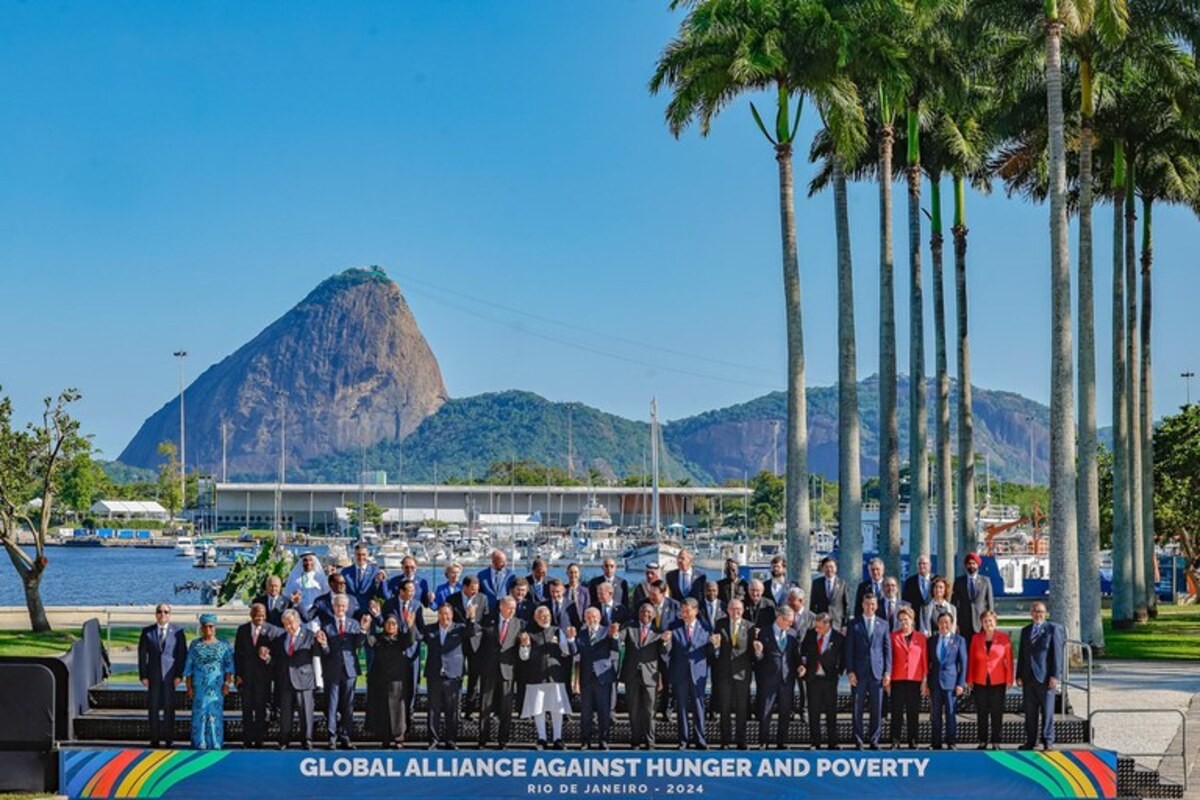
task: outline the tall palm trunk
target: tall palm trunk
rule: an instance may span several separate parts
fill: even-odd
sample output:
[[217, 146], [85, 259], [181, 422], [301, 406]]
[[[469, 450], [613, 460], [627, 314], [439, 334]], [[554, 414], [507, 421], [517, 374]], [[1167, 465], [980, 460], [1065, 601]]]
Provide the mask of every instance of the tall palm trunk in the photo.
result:
[[1131, 532], [1129, 526], [1127, 377], [1125, 340], [1124, 257], [1124, 238], [1123, 211], [1125, 168], [1123, 144], [1119, 141], [1114, 143], [1112, 289], [1112, 412], [1114, 461], [1113, 470], [1113, 574], [1112, 585], [1113, 601], [1112, 616], [1114, 629], [1128, 629], [1134, 625], [1133, 568]]
[[1058, 20], [1056, 0], [1048, 0], [1047, 50], [1046, 79], [1049, 129], [1051, 232], [1051, 293], [1052, 305], [1051, 352], [1050, 511], [1051, 541], [1051, 612], [1054, 619], [1066, 629], [1068, 639], [1079, 639], [1079, 598], [1074, 411], [1070, 271], [1066, 193], [1065, 129], [1062, 92], [1061, 55], [1062, 23]]
[[[975, 456], [973, 442], [973, 414], [970, 372], [967, 283], [966, 279], [968, 234], [965, 206], [965, 180], [963, 175], [954, 175], [955, 213], [953, 230], [954, 242], [957, 325], [958, 443], [959, 480], [957, 490], [958, 521], [956, 539], [956, 554], [963, 554], [975, 548]], [[941, 569], [952, 581], [955, 571], [955, 563], [942, 559]]]
[[908, 141], [907, 162], [910, 295], [910, 532], [908, 552], [910, 564], [914, 564], [918, 556], [930, 553], [928, 501], [928, 462], [927, 449], [928, 423], [924, 349], [923, 282], [921, 259], [921, 177], [919, 135], [919, 107], [914, 103], [908, 107]]
[[1125, 205], [1126, 364], [1127, 466], [1126, 477], [1129, 495], [1129, 523], [1132, 553], [1134, 613], [1135, 622], [1144, 623], [1147, 619], [1145, 554], [1142, 529], [1140, 403], [1140, 381], [1137, 314], [1136, 211], [1135, 203], [1136, 169], [1136, 149], [1131, 145], [1127, 145], [1127, 174]]
[[[806, 406], [805, 387], [805, 369], [800, 282], [794, 207], [794, 180], [792, 162], [792, 148], [789, 141], [776, 144], [776, 157], [779, 173], [779, 192], [788, 357], [788, 384], [787, 455], [785, 493], [785, 517], [787, 558], [795, 576], [805, 583], [810, 575], [810, 552]], [[779, 89], [779, 108], [783, 118], [788, 120], [786, 88]]]
[[1141, 511], [1147, 610], [1149, 617], [1157, 617], [1156, 564], [1154, 527], [1153, 464], [1153, 422], [1151, 348], [1151, 273], [1153, 244], [1152, 239], [1152, 217], [1153, 197], [1147, 194], [1143, 199], [1141, 274], [1141, 381], [1139, 434], [1141, 439]]
[[937, 538], [937, 549], [940, 564], [952, 564], [955, 558], [952, 494], [950, 423], [950, 381], [948, 371], [944, 292], [944, 246], [941, 206], [941, 172], [930, 177], [931, 229], [931, 255], [935, 332], [935, 356], [937, 395], [935, 442], [935, 475]]
[[1082, 100], [1079, 160], [1080, 202], [1079, 209], [1079, 285], [1078, 289], [1079, 331], [1079, 476], [1078, 480], [1081, 636], [1095, 648], [1103, 648], [1103, 632], [1099, 578], [1099, 486], [1098, 482], [1095, 353], [1093, 236], [1092, 224], [1093, 194], [1092, 180], [1093, 114], [1092, 72], [1089, 60], [1080, 63]]
[[880, 325], [879, 330], [880, 476], [880, 505], [877, 549], [884, 554], [887, 574], [900, 575], [901, 551], [901, 527], [899, 503], [900, 480], [899, 473], [899, 428], [898, 417], [893, 232], [892, 183], [894, 130], [890, 122], [882, 125], [879, 149], [880, 162], [879, 175], [880, 218]]
[[863, 548], [861, 518], [860, 437], [858, 414], [856, 360], [856, 339], [854, 317], [853, 271], [846, 180], [840, 159], [833, 156], [833, 186], [837, 251], [839, 376], [838, 390], [839, 466], [838, 474], [839, 486], [838, 499], [840, 540], [839, 569], [843, 575], [853, 575], [856, 567], [861, 570]]

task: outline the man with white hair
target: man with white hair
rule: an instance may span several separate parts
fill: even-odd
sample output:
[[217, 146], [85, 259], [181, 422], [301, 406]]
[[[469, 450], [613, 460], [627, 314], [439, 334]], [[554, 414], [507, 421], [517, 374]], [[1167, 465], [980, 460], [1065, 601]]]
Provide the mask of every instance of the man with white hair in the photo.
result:
[[332, 620], [316, 633], [316, 641], [326, 649], [322, 659], [326, 693], [326, 718], [331, 749], [354, 749], [351, 739], [353, 734], [353, 703], [359, 668], [358, 650], [366, 643], [366, 630], [371, 624], [370, 615], [364, 614], [360, 622], [347, 615], [352, 601], [347, 594], [335, 594], [332, 599]]
[[[750, 710], [750, 684], [754, 674], [753, 627], [744, 618], [744, 605], [741, 599], [731, 599], [726, 609], [727, 615], [717, 622], [713, 635], [715, 653], [713, 667], [713, 687], [720, 717], [720, 740], [722, 749], [729, 747], [732, 731], [736, 732], [735, 742], [738, 749], [745, 749], [747, 745], [747, 729]], [[715, 691], [720, 686], [721, 692]]]
[[749, 583], [747, 595], [744, 601], [745, 611], [745, 616], [755, 626], [761, 628], [770, 626], [775, 621], [775, 602], [765, 594], [765, 587], [762, 581], [758, 579], [752, 579]]
[[328, 647], [316, 641], [312, 632], [302, 627], [300, 615], [295, 609], [289, 609], [282, 614], [284, 634], [273, 640], [271, 650], [262, 656], [277, 665], [280, 688], [280, 747], [285, 750], [290, 744], [293, 727], [293, 710], [299, 711], [302, 749], [312, 750], [314, 706], [314, 692], [317, 686], [314, 668], [318, 661], [317, 656], [326, 651]]

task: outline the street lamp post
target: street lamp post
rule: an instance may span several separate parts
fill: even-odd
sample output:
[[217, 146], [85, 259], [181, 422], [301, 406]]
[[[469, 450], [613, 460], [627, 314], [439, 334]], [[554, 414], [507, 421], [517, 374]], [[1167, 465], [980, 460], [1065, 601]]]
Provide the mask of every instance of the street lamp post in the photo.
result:
[[185, 438], [184, 372], [184, 365], [188, 352], [182, 349], [173, 352], [173, 356], [179, 359], [180, 379], [179, 405], [180, 409], [180, 438], [179, 455], [180, 477], [180, 515], [181, 521], [186, 504], [186, 461]]
[[1180, 377], [1184, 378], [1185, 382], [1186, 401], [1185, 405], [1190, 406], [1190, 385], [1191, 379], [1197, 374], [1193, 371], [1189, 370], [1180, 373]]

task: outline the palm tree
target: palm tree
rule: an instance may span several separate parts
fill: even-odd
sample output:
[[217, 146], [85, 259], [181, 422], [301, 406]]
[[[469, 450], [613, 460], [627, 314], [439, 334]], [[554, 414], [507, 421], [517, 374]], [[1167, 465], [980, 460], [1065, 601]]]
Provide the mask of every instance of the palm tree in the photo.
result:
[[845, 60], [843, 30], [818, 0], [777, 0], [768, 3], [751, 0], [676, 0], [671, 7], [688, 9], [677, 35], [661, 52], [649, 89], [654, 94], [667, 87], [673, 93], [665, 111], [668, 128], [677, 137], [693, 122], [697, 122], [702, 136], [708, 136], [713, 118], [739, 95], [763, 91], [773, 93], [776, 107], [773, 130], [769, 131], [753, 103], [750, 108], [755, 121], [773, 149], [779, 176], [780, 220], [787, 341], [788, 412], [785, 511], [788, 559], [798, 577], [807, 579], [811, 552], [808, 485], [804, 342], [801, 312], [799, 265], [794, 203], [793, 146], [805, 94], [819, 91], [828, 107], [846, 107], [858, 102], [852, 86], [839, 72]]
[[1111, 188], [1113, 204], [1112, 303], [1112, 360], [1114, 465], [1113, 470], [1113, 625], [1116, 630], [1130, 628], [1135, 624], [1132, 539], [1128, 477], [1128, 398], [1124, 318], [1124, 241], [1123, 206], [1126, 167], [1123, 141], [1114, 138], [1111, 177]]
[[930, 244], [932, 265], [936, 379], [935, 476], [936, 510], [938, 551], [942, 568], [949, 567], [952, 575], [955, 551], [952, 507], [951, 443], [950, 438], [950, 382], [948, 369], [944, 295], [943, 254], [943, 232], [941, 194], [942, 171], [939, 167], [930, 173], [931, 237]]

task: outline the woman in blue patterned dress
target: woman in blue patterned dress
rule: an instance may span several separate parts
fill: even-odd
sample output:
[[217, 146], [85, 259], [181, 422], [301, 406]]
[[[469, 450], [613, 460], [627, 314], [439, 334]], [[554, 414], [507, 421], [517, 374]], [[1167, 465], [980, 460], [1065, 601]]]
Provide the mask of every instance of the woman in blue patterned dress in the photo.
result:
[[191, 742], [194, 749], [218, 750], [223, 748], [223, 716], [224, 698], [233, 686], [234, 669], [232, 648], [216, 636], [216, 614], [201, 614], [200, 619], [200, 635], [190, 646], [183, 674], [186, 680], [188, 697], [192, 701], [191, 722]]

